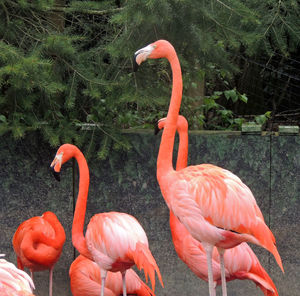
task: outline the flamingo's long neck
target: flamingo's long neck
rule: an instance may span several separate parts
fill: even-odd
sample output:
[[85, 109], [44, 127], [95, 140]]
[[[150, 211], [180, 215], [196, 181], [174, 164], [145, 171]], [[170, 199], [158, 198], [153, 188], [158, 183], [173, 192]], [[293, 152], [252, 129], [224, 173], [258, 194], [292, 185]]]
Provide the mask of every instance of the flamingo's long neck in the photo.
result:
[[72, 228], [72, 240], [73, 244], [80, 254], [85, 256], [90, 259], [92, 259], [91, 255], [87, 247], [86, 240], [83, 234], [85, 216], [87, 200], [88, 195], [89, 183], [89, 171], [88, 166], [86, 160], [84, 156], [79, 149], [76, 151], [74, 156], [77, 161], [79, 169], [79, 190], [75, 209]]
[[182, 131], [179, 129], [178, 128], [179, 134], [179, 145], [177, 157], [176, 168], [177, 171], [187, 167], [188, 151], [188, 131], [186, 130]]
[[61, 251], [63, 245], [65, 241], [65, 233], [64, 229], [59, 221], [56, 216], [52, 215], [54, 216], [48, 217], [44, 217], [44, 218], [52, 227], [55, 233], [55, 234], [54, 238], [49, 237], [42, 234], [39, 234], [37, 240], [36, 238], [36, 242], [43, 243], [54, 248], [55, 249]]
[[168, 113], [165, 126], [163, 132], [159, 152], [157, 162], [157, 178], [159, 183], [161, 184], [162, 178], [169, 172], [174, 170], [172, 162], [175, 134], [176, 133], [177, 121], [181, 103], [182, 95], [182, 80], [181, 69], [180, 64], [178, 58], [174, 49], [171, 49], [167, 58], [170, 63], [172, 71], [173, 81], [172, 94]]

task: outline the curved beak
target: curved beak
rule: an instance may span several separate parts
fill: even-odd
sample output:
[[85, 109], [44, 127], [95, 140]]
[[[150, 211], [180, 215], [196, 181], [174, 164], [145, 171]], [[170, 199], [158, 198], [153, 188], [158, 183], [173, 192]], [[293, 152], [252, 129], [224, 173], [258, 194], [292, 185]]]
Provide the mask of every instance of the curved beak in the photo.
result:
[[141, 63], [147, 59], [154, 49], [155, 47], [151, 44], [135, 52], [134, 57], [134, 65], [133, 67], [134, 71], [137, 71], [138, 67]]
[[57, 181], [60, 181], [60, 172], [56, 172], [54, 169], [54, 166], [50, 166], [50, 169], [53, 175]]
[[51, 170], [54, 176], [57, 181], [60, 181], [60, 172], [62, 160], [62, 154], [57, 154], [52, 162], [50, 166], [50, 170]]
[[154, 135], [156, 135], [160, 132], [160, 128], [159, 127], [158, 122], [155, 124]]
[[157, 135], [161, 129], [162, 130], [164, 128], [166, 120], [166, 117], [159, 119], [156, 124], [155, 129], [155, 135]]

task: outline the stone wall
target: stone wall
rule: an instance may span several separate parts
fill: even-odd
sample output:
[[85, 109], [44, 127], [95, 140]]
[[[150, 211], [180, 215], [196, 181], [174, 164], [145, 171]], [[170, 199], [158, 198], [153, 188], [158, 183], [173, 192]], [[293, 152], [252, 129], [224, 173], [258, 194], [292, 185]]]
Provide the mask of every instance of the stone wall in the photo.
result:
[[[189, 164], [212, 163], [230, 170], [237, 175], [250, 187], [265, 218], [277, 240], [277, 246], [283, 261], [285, 274], [281, 273], [272, 256], [262, 248], [251, 245], [263, 265], [275, 283], [280, 296], [294, 296], [299, 295], [300, 286], [298, 276], [300, 269], [299, 237], [300, 183], [300, 136], [275, 136], [241, 135], [237, 133], [190, 133], [189, 147]], [[161, 271], [165, 286], [164, 290], [157, 281], [156, 295], [208, 295], [208, 285], [196, 277], [178, 258], [174, 250], [169, 229], [168, 217], [169, 213], [156, 180], [156, 160], [161, 136], [154, 136], [152, 132], [126, 134], [134, 147], [127, 153], [112, 152], [105, 162], [92, 157], [88, 159], [91, 177], [91, 182], [87, 207], [86, 222], [96, 213], [107, 211], [117, 211], [126, 212], [135, 216], [144, 228], [148, 236], [150, 247]], [[0, 147], [0, 181], [0, 202], [1, 206], [0, 219], [0, 253], [5, 253], [8, 260], [16, 263], [11, 241], [14, 233], [19, 224], [30, 217], [39, 215], [48, 210], [54, 211], [65, 228], [67, 237], [62, 256], [54, 270], [54, 295], [64, 296], [71, 295], [69, 286], [68, 269], [76, 254], [71, 243], [71, 229], [73, 210], [73, 195], [77, 193], [78, 180], [77, 167], [71, 161], [62, 168], [60, 184], [55, 181], [48, 169], [57, 149], [42, 146], [38, 140], [31, 139], [14, 143], [2, 137]], [[264, 295], [251, 281], [233, 281], [228, 284], [228, 295]], [[48, 294], [48, 272], [37, 272], [35, 276], [36, 288], [35, 294], [41, 296]], [[85, 154], [89, 147], [83, 147], [82, 150]], [[73, 186], [73, 170], [75, 178], [75, 186]]]

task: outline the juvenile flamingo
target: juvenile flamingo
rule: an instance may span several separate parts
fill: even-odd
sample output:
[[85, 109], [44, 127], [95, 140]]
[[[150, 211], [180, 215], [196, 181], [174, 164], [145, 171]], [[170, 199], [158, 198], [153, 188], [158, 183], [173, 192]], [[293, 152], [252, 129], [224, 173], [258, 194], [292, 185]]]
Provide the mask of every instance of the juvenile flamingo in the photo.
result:
[[123, 295], [127, 296], [126, 289], [125, 274], [128, 269], [135, 265], [140, 269], [144, 269], [146, 279], [150, 278], [152, 284], [153, 292], [155, 285], [155, 270], [162, 285], [163, 285], [160, 272], [155, 260], [150, 251], [146, 234], [139, 222], [132, 216], [125, 213], [113, 212], [100, 213], [93, 216], [88, 224], [85, 238], [83, 234], [84, 221], [89, 187], [89, 169], [85, 158], [81, 151], [75, 146], [70, 144], [64, 144], [59, 148], [51, 165], [55, 176], [59, 181], [59, 174], [62, 165], [70, 159], [74, 157], [77, 161], [79, 168], [79, 190], [75, 210], [72, 228], [72, 241], [74, 246], [81, 254], [97, 263], [101, 271], [101, 296], [104, 296], [105, 279], [108, 271], [116, 272], [120, 271], [122, 275], [123, 291]]
[[5, 254], [0, 254], [0, 296], [34, 296], [32, 293], [32, 289], [34, 289], [34, 285], [32, 280], [27, 273], [22, 270], [18, 269], [15, 265], [2, 258]]
[[[257, 257], [247, 243], [244, 242], [239, 245], [226, 251], [224, 257], [226, 280], [229, 281], [236, 279], [245, 280], [252, 280], [262, 291], [267, 296], [278, 296], [278, 293], [275, 284], [261, 265]], [[193, 238], [186, 229], [179, 221], [174, 214], [170, 210], [170, 226], [174, 247], [180, 259], [200, 278], [208, 282], [207, 260], [206, 259], [205, 251], [201, 243]], [[187, 166], [188, 152], [188, 123], [184, 116], [178, 115], [177, 130], [179, 134], [179, 145], [176, 166], [176, 170], [181, 170]], [[214, 286], [221, 283], [220, 265], [218, 253], [214, 247], [212, 256], [213, 276]], [[163, 129], [165, 124], [166, 119], [164, 118], [159, 121], [157, 126], [159, 130]]]
[[17, 229], [13, 237], [13, 244], [14, 250], [17, 256], [17, 266], [22, 270], [26, 267], [30, 270], [32, 279], [33, 279], [33, 273], [37, 271], [49, 270], [49, 296], [52, 296], [52, 286], [53, 270], [55, 263], [59, 260], [65, 240], [65, 232], [61, 224], [54, 213], [47, 211], [41, 216], [33, 217], [21, 223]]
[[[71, 289], [73, 296], [96, 296], [100, 294], [101, 288], [101, 279], [99, 266], [93, 261], [81, 255], [79, 255], [73, 262], [70, 267], [69, 273]], [[146, 296], [154, 296], [154, 294], [150, 288], [146, 285], [132, 269], [128, 269], [126, 273], [126, 287], [127, 293], [131, 295]], [[118, 296], [122, 294], [122, 278], [121, 273], [117, 272], [108, 272], [105, 285], [105, 296]]]
[[262, 214], [250, 189], [235, 175], [228, 170], [209, 164], [189, 166], [179, 171], [173, 170], [172, 157], [177, 123], [182, 97], [182, 81], [180, 64], [174, 47], [167, 40], [159, 40], [139, 50], [135, 54], [135, 61], [139, 65], [147, 59], [167, 58], [171, 66], [173, 77], [172, 94], [166, 121], [161, 140], [157, 162], [157, 178], [163, 196], [169, 208], [194, 238], [202, 243], [206, 252], [207, 259], [210, 296], [215, 296], [212, 268], [212, 252], [215, 245], [218, 249], [220, 257], [222, 288], [223, 296], [227, 295], [224, 262], [224, 250], [234, 247], [243, 242], [252, 242], [265, 248], [273, 254], [283, 272], [283, 268], [280, 256], [275, 245], [275, 238], [265, 222]]

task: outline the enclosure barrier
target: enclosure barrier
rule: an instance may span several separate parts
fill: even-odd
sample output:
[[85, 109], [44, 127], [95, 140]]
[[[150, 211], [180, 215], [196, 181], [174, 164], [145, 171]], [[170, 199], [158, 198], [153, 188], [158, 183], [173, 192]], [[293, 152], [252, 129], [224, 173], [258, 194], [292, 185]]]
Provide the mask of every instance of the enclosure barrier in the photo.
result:
[[[300, 200], [300, 139], [299, 135], [269, 134], [242, 134], [238, 132], [190, 132], [189, 153], [189, 164], [212, 163], [230, 170], [241, 178], [251, 189], [262, 211], [266, 221], [277, 239], [277, 246], [281, 256], [286, 274], [281, 273], [273, 258], [264, 249], [251, 245], [263, 265], [277, 286], [280, 296], [298, 296], [300, 289], [299, 275], [300, 271], [299, 224]], [[95, 213], [112, 210], [126, 212], [135, 216], [140, 222], [147, 233], [151, 250], [158, 263], [165, 285], [164, 289], [157, 285], [156, 295], [170, 295], [174, 296], [193, 295], [207, 295], [207, 284], [197, 278], [178, 258], [173, 247], [168, 222], [169, 213], [160, 192], [156, 177], [156, 160], [161, 136], [155, 136], [152, 131], [126, 133], [134, 148], [127, 152], [111, 152], [104, 162], [91, 155], [88, 159], [91, 176], [91, 181], [87, 209], [86, 222]], [[56, 150], [40, 143], [35, 137], [15, 143], [2, 136], [0, 144], [1, 182], [0, 190], [1, 212], [1, 244], [0, 253], [7, 253], [7, 259], [16, 263], [11, 241], [16, 228], [23, 220], [39, 215], [48, 210], [55, 212], [66, 230], [67, 238], [61, 258], [54, 268], [54, 295], [64, 296], [71, 295], [69, 286], [68, 269], [76, 254], [71, 243], [71, 229], [74, 205], [74, 197], [77, 193], [78, 179], [77, 165], [69, 162], [63, 167], [60, 184], [55, 181], [48, 169]], [[233, 281], [228, 284], [229, 296], [242, 295], [246, 296], [263, 295], [251, 281]], [[36, 289], [37, 295], [48, 295], [48, 272], [40, 272], [35, 274]], [[80, 147], [85, 154], [89, 147]]]

